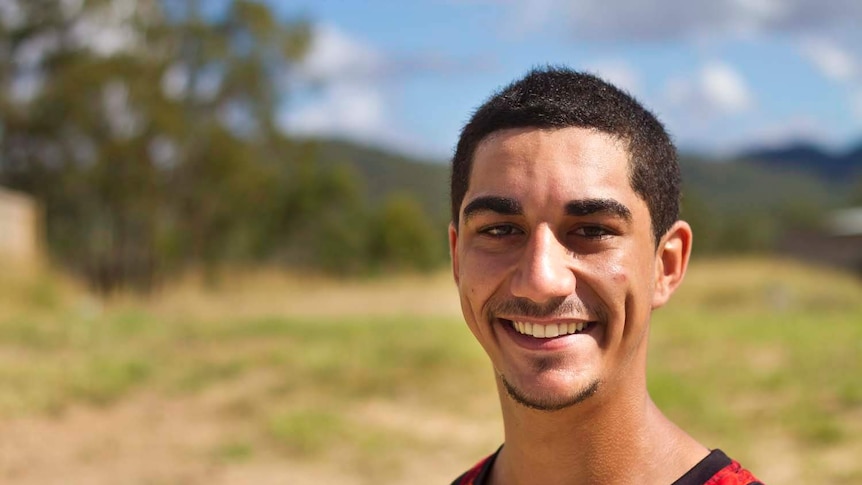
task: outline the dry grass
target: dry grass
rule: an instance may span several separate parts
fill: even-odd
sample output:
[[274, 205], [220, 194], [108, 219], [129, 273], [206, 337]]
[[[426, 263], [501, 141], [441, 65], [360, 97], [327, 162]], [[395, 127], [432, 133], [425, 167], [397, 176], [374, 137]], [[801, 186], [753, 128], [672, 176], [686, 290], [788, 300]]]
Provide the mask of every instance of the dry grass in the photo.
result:
[[217, 282], [205, 283], [200, 275], [192, 274], [166, 286], [154, 300], [146, 304], [147, 309], [159, 315], [199, 320], [240, 319], [273, 316], [306, 317], [383, 316], [419, 315], [424, 316], [460, 316], [456, 289], [447, 270], [428, 275], [405, 275], [390, 277], [340, 280], [317, 275], [299, 275], [264, 269], [234, 269], [221, 276]]
[[[33, 276], [0, 276], [0, 482], [29, 483], [332, 483], [347, 484], [416, 482], [443, 483], [499, 444], [501, 432], [495, 394], [486, 359], [461, 322], [456, 292], [447, 271], [427, 277], [339, 281], [262, 271], [230, 271], [213, 287], [191, 277], [171, 285], [155, 298], [143, 300], [126, 296], [101, 305], [72, 284], [44, 272]], [[679, 295], [654, 317], [650, 374], [651, 392], [670, 416], [708, 445], [719, 446], [743, 461], [769, 483], [852, 483], [862, 480], [862, 412], [862, 390], [857, 377], [862, 371], [862, 282], [849, 276], [779, 260], [696, 261]]]

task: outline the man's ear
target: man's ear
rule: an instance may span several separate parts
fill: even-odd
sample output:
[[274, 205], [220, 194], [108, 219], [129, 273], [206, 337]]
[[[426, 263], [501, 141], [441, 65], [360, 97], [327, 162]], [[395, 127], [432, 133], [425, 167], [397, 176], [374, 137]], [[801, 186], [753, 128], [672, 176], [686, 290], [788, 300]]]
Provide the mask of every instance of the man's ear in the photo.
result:
[[691, 254], [693, 234], [690, 225], [684, 221], [677, 221], [660, 240], [656, 255], [655, 284], [652, 305], [653, 309], [663, 306], [683, 280]]
[[456, 286], [459, 282], [459, 267], [457, 249], [457, 240], [458, 236], [456, 226], [455, 228], [454, 222], [450, 222], [448, 229], [449, 249], [453, 276]]

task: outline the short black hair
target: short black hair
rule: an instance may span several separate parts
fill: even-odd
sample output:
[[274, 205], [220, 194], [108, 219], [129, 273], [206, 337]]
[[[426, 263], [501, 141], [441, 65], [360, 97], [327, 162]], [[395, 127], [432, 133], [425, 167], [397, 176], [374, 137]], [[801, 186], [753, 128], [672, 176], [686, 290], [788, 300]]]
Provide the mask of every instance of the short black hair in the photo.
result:
[[452, 163], [450, 186], [452, 220], [457, 228], [461, 204], [468, 189], [473, 159], [477, 146], [489, 135], [500, 130], [515, 128], [559, 129], [570, 127], [588, 128], [614, 136], [625, 143], [629, 156], [629, 179], [632, 189], [647, 203], [656, 244], [679, 217], [680, 173], [676, 150], [669, 136], [657, 118], [627, 93], [593, 75], [565, 68], [549, 66], [531, 71], [523, 78], [514, 82], [493, 95], [477, 109], [461, 132]]

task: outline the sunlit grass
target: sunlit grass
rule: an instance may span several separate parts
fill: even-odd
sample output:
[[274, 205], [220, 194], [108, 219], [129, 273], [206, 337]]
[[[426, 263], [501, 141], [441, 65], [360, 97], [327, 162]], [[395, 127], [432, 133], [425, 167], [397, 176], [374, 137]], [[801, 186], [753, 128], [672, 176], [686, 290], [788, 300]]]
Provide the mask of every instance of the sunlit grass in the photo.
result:
[[[256, 314], [246, 306], [221, 306], [221, 313], [170, 312], [157, 301], [124, 300], [101, 306], [79, 291], [44, 278], [22, 283], [0, 281], [0, 289], [10, 305], [0, 312], [0, 417], [57, 416], [72, 406], [110, 407], [143, 391], [171, 397], [213, 395], [224, 421], [238, 424], [243, 434], [213, 444], [207, 456], [216, 463], [244, 463], [269, 454], [323, 466], [337, 458], [345, 474], [396, 482], [399, 471], [425, 453], [453, 445], [445, 438], [451, 418], [463, 423], [495, 421], [496, 408], [491, 373], [485, 357], [457, 314], [421, 311], [416, 315], [405, 314], [410, 302], [400, 302], [399, 312], [358, 312], [355, 304], [338, 314], [326, 310], [316, 317], [304, 309], [297, 316], [269, 304]], [[779, 459], [796, 460], [799, 482], [841, 483], [862, 477], [862, 463], [821, 464], [839, 451], [862, 452], [862, 384], [862, 282], [854, 277], [774, 260], [697, 261], [678, 295], [654, 315], [650, 349], [649, 385], [654, 398], [672, 419], [709, 446], [719, 447], [762, 473], [767, 482]], [[398, 282], [399, 294], [419, 298], [454, 293], [444, 277], [427, 284]], [[767, 450], [779, 439], [795, 455], [774, 457]], [[393, 284], [374, 280], [358, 292], [375, 286], [385, 294]], [[195, 305], [220, 295], [207, 290], [196, 297]], [[302, 300], [301, 287], [291, 285], [289, 299]], [[464, 450], [464, 464], [479, 457], [475, 449]], [[321, 298], [325, 282], [315, 282], [315, 298]], [[337, 296], [346, 294], [348, 286], [335, 282]], [[500, 439], [489, 433], [480, 443], [493, 443]], [[269, 283], [268, 293], [276, 295], [283, 291]], [[431, 420], [427, 425], [416, 420], [424, 415]], [[440, 305], [452, 309], [452, 300]]]
[[[862, 361], [862, 281], [852, 276], [783, 262], [734, 260], [709, 262], [693, 266], [691, 276], [672, 303], [654, 315], [650, 359], [650, 387], [654, 398], [678, 422], [710, 446], [720, 447], [750, 464], [764, 461], [763, 443], [770, 438], [787, 440], [801, 452], [798, 457], [781, 457], [798, 460], [806, 482], [842, 483], [847, 474], [822, 466], [822, 456], [841, 446], [862, 451], [860, 406]], [[862, 472], [860, 465], [852, 464], [856, 474]], [[777, 466], [777, 457], [769, 466]]]

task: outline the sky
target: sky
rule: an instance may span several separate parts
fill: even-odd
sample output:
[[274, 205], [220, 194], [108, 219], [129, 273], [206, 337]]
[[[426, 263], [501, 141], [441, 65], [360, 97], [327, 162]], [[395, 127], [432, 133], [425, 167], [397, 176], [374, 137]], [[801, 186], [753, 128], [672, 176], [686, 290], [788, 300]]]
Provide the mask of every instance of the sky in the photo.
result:
[[278, 123], [288, 132], [301, 135], [342, 137], [431, 159], [444, 160], [450, 158], [460, 130], [473, 111], [494, 92], [537, 66], [560, 65], [591, 72], [627, 90], [661, 119], [682, 151], [722, 157], [753, 147], [776, 147], [792, 141], [812, 142], [836, 153], [862, 142], [862, 0], [713, 0], [709, 2], [682, 0], [401, 0], [268, 0], [284, 19], [307, 18], [312, 27], [312, 46], [291, 80], [290, 93], [282, 108]]

